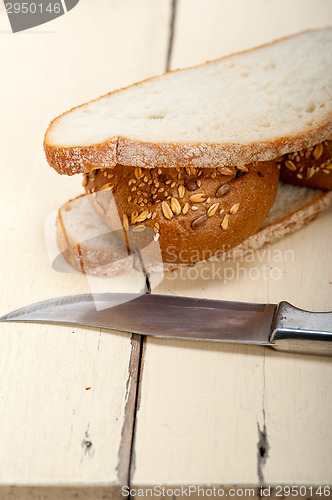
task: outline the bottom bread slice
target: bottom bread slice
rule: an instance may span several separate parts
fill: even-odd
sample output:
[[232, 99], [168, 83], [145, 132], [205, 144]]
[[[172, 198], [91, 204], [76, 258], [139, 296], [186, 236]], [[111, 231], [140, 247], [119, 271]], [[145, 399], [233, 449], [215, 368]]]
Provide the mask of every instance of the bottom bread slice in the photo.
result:
[[[87, 274], [112, 276], [123, 273], [134, 267], [141, 270], [142, 266], [141, 260], [129, 253], [125, 244], [102, 221], [92, 207], [87, 196], [83, 195], [67, 202], [59, 210], [57, 224], [57, 240], [59, 248], [66, 260], [76, 269]], [[274, 243], [288, 234], [296, 231], [316, 218], [320, 213], [328, 208], [332, 199], [332, 191], [327, 192], [280, 183], [276, 199], [260, 230], [229, 252], [221, 250], [218, 254], [205, 259], [209, 261], [222, 261], [243, 256], [245, 252], [257, 250], [264, 245]], [[171, 271], [180, 267], [186, 267], [194, 265], [196, 261], [183, 264], [175, 264], [167, 263], [162, 266], [152, 261], [145, 259], [143, 265], [148, 272]]]
[[88, 196], [82, 195], [65, 203], [59, 210], [58, 214], [56, 230], [57, 234], [57, 243], [60, 251], [69, 264], [76, 269], [84, 273], [99, 276], [114, 276], [125, 272], [133, 267], [133, 256], [128, 252], [126, 244], [113, 233], [111, 231], [109, 227], [104, 224], [89, 202]]

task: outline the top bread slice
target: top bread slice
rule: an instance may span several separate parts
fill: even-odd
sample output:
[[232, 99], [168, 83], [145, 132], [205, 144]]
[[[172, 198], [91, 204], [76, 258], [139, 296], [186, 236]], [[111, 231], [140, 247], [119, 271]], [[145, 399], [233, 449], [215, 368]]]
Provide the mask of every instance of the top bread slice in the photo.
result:
[[91, 170], [97, 167], [111, 167], [118, 163], [129, 166], [149, 167], [164, 166], [177, 166], [214, 167], [224, 165], [235, 165], [258, 161], [271, 160], [283, 154], [309, 147], [326, 139], [332, 132], [332, 27], [300, 33], [260, 47], [187, 69], [174, 71], [113, 92], [68, 111], [52, 121], [45, 135], [44, 146], [48, 162], [60, 173], [70, 175]]

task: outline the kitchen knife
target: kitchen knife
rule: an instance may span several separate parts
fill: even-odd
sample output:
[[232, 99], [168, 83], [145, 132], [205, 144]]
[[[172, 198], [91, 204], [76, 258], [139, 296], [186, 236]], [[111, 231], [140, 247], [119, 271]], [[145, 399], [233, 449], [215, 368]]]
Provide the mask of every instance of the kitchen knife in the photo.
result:
[[52, 299], [21, 308], [0, 318], [1, 322], [25, 322], [62, 323], [100, 327], [159, 337], [194, 340], [233, 342], [269, 346], [279, 350], [332, 356], [332, 312], [320, 313], [307, 312], [294, 307], [285, 301], [278, 304], [260, 304], [147, 294], [138, 296], [127, 294], [85, 294]]

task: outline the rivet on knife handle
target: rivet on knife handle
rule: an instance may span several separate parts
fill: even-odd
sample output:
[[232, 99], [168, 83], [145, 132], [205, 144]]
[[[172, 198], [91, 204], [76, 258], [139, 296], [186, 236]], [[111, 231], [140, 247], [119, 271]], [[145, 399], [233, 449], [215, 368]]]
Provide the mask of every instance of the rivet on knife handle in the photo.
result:
[[286, 302], [280, 302], [276, 316], [274, 329], [271, 335], [270, 340], [272, 347], [280, 351], [285, 351], [332, 356], [332, 312], [321, 313], [305, 311], [297, 308]]

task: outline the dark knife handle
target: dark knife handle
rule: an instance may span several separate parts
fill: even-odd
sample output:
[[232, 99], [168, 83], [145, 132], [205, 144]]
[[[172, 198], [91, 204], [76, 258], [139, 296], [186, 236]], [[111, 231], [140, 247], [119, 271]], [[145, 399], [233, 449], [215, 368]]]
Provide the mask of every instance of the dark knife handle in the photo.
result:
[[320, 313], [305, 311], [297, 308], [286, 302], [281, 302], [278, 307], [275, 319], [274, 329], [271, 335], [270, 340], [271, 344], [276, 350], [283, 351], [332, 356], [332, 312]]

